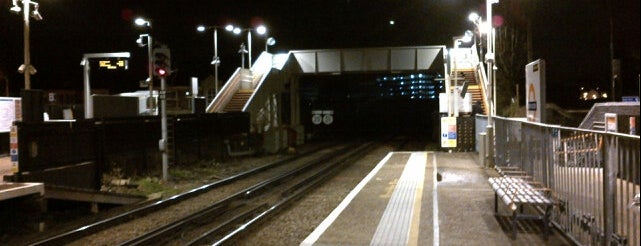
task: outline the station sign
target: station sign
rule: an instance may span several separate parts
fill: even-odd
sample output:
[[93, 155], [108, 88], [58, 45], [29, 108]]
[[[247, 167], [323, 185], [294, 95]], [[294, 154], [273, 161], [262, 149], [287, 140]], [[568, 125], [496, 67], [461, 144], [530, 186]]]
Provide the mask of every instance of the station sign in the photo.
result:
[[329, 125], [333, 123], [333, 117], [334, 111], [332, 110], [313, 110], [312, 113], [312, 122], [314, 125], [318, 125], [322, 124]]
[[11, 128], [10, 133], [10, 150], [11, 168], [13, 173], [17, 173], [19, 170], [19, 166], [18, 159], [19, 161], [18, 144], [18, 130], [17, 126], [13, 125]]
[[456, 148], [457, 146], [457, 118], [455, 117], [442, 117], [441, 120], [441, 147], [444, 148]]
[[119, 58], [101, 58], [97, 59], [94, 60], [97, 64], [99, 69], [102, 70], [127, 70], [128, 68], [128, 61], [127, 59]]

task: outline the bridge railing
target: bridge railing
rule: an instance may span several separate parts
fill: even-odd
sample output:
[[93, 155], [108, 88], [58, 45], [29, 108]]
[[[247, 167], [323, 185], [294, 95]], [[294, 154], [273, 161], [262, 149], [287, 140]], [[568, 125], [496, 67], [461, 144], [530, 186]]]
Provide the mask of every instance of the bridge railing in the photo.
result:
[[[495, 161], [496, 165], [506, 165], [517, 166], [526, 171], [538, 181], [544, 183], [555, 192], [559, 205], [555, 207], [552, 218], [554, 224], [578, 244], [583, 245], [641, 245], [639, 234], [639, 206], [631, 206], [635, 195], [639, 193], [639, 159], [640, 140], [638, 136], [542, 124], [499, 117], [495, 117]], [[477, 116], [477, 124], [484, 124], [484, 117]]]

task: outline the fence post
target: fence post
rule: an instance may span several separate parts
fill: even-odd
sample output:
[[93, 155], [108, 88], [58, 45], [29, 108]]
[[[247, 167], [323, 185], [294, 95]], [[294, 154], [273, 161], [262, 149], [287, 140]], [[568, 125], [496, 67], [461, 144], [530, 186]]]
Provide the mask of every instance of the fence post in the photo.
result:
[[608, 245], [615, 231], [615, 206], [614, 202], [616, 198], [616, 182], [618, 158], [618, 151], [616, 139], [614, 136], [608, 134], [604, 134], [604, 140], [605, 148], [602, 148], [603, 154], [603, 193], [604, 197], [603, 201], [604, 211], [603, 209], [604, 229], [604, 236], [603, 245]]

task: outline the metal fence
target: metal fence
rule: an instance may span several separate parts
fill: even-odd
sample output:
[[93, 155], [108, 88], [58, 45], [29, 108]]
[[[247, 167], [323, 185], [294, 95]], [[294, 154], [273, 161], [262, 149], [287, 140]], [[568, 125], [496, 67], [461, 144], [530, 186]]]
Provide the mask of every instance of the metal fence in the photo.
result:
[[[580, 245], [640, 245], [639, 226], [639, 207], [631, 205], [634, 196], [639, 193], [640, 137], [636, 136], [527, 122], [522, 120], [495, 117], [495, 165], [520, 167], [536, 180], [545, 184], [553, 190], [558, 202], [552, 216], [553, 223], [570, 238]], [[486, 124], [485, 118], [476, 116], [477, 126]]]

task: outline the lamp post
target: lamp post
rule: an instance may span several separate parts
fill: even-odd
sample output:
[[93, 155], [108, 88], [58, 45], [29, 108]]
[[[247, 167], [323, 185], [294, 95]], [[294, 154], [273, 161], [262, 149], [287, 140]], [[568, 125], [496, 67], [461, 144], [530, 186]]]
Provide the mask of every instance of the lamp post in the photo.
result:
[[265, 42], [265, 52], [269, 53], [268, 52], [268, 46], [272, 46], [276, 44], [276, 42], [275, 38], [272, 37], [268, 37]]
[[[454, 90], [457, 90], [458, 82], [457, 62], [458, 48], [461, 43], [469, 43], [471, 40], [472, 42], [473, 34], [471, 31], [467, 30], [463, 36], [454, 37], [453, 50], [449, 53], [452, 55], [453, 67], [452, 71], [454, 72]], [[448, 98], [454, 98], [453, 102], [454, 106], [453, 105], [454, 111], [454, 117], [458, 117], [459, 113], [458, 102], [458, 97], [455, 95], [458, 93], [454, 93], [454, 96], [449, 96], [451, 93], [448, 88]], [[449, 116], [453, 115], [450, 109]], [[449, 99], [448, 103], [452, 103]], [[448, 107], [449, 108], [453, 107]]]
[[[469, 14], [468, 19], [470, 21], [475, 24], [477, 30], [479, 35], [479, 41], [480, 39], [479, 46], [479, 57], [483, 57], [484, 53], [483, 55], [482, 42], [483, 34], [487, 35], [488, 31], [487, 22], [485, 24], [482, 20], [482, 17], [477, 14], [478, 13], [473, 12]], [[485, 65], [484, 67], [483, 62], [479, 63], [484, 71], [485, 69]], [[476, 40], [476, 36], [473, 38]], [[475, 42], [476, 45], [476, 41]]]
[[[147, 106], [150, 110], [150, 113], [155, 111], [156, 106], [155, 102], [153, 98], [153, 60], [152, 56], [153, 50], [153, 39], [151, 34], [141, 34], [137, 40], [136, 39], [137, 44], [141, 47], [147, 46], [148, 72], [148, 76], [146, 82], [148, 86], [149, 92], [149, 96], [147, 100]], [[151, 28], [151, 22], [143, 18], [136, 18], [134, 22], [137, 26], [142, 26], [146, 27]], [[146, 45], [143, 41], [143, 38], [146, 38], [147, 42]]]
[[[218, 68], [220, 64], [220, 58], [218, 55], [218, 36], [217, 32], [219, 27], [217, 26], [205, 26], [201, 25], [197, 27], [197, 31], [201, 32], [205, 32], [208, 29], [213, 29], [213, 36], [214, 52], [214, 56], [211, 62], [211, 63], [214, 67], [214, 81], [215, 91], [214, 98], [218, 93], [219, 84], [218, 79]], [[207, 90], [206, 93], [206, 97], [210, 94], [209, 90]]]
[[[486, 0], [486, 19], [489, 25], [490, 30], [488, 30], [486, 46], [487, 54], [486, 52], [485, 60], [487, 64], [488, 79], [488, 83], [489, 87], [486, 93], [488, 94], [488, 103], [493, 101], [493, 95], [494, 81], [494, 61], [495, 59], [493, 39], [494, 34], [492, 24], [492, 4], [500, 2], [497, 0]], [[488, 158], [487, 162], [489, 167], [494, 167], [494, 137], [493, 120], [492, 118], [495, 112], [494, 106], [495, 108], [494, 102], [489, 108], [487, 124], [486, 128], [487, 138], [489, 142], [488, 146], [487, 157]]]
[[[39, 4], [36, 2], [28, 0], [22, 0], [22, 8], [18, 6], [18, 0], [13, 0], [13, 6], [9, 9], [13, 12], [19, 14], [21, 10], [23, 11], [24, 29], [24, 63], [18, 68], [18, 72], [23, 73], [25, 82], [25, 89], [27, 90], [31, 89], [30, 76], [36, 73], [38, 71], [30, 64], [30, 29], [29, 25], [31, 17], [38, 21], [43, 19], [41, 15], [38, 10]], [[31, 5], [33, 5], [33, 11], [30, 10]]]
[[252, 58], [251, 51], [252, 47], [251, 38], [251, 33], [254, 29], [259, 35], [264, 35], [267, 31], [266, 27], [263, 25], [261, 25], [255, 28], [242, 28], [234, 26], [230, 24], [225, 27], [226, 30], [229, 31], [233, 32], [234, 34], [239, 35], [242, 31], [246, 31], [247, 33], [248, 59], [248, 66], [251, 71], [252, 62], [251, 64]]

